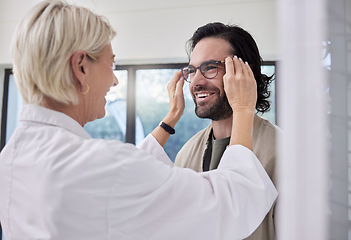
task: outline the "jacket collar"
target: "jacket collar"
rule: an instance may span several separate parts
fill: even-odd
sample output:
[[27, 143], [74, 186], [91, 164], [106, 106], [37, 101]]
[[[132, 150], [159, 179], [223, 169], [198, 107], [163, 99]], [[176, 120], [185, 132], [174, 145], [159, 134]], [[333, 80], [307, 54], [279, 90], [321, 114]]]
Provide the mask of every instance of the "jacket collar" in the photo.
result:
[[[205, 128], [204, 132], [204, 136], [206, 136], [207, 142], [206, 140], [206, 144], [207, 146], [210, 139], [210, 135], [213, 129], [212, 127], [212, 123], [207, 127]], [[254, 133], [256, 128], [257, 129], [258, 129], [263, 119], [255, 114], [254, 117], [253, 128]]]
[[63, 113], [59, 112], [40, 106], [32, 104], [26, 104], [22, 106], [22, 108], [19, 117], [20, 124], [28, 125], [29, 124], [48, 125], [55, 126], [66, 129], [71, 132], [81, 137], [86, 138], [91, 138], [90, 136], [79, 123], [67, 115]]

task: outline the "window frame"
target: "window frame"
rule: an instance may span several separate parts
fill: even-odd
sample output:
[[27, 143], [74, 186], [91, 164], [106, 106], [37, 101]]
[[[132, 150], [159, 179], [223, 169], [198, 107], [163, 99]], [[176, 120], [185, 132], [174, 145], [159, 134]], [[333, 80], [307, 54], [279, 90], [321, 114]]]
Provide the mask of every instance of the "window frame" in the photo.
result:
[[8, 110], [8, 102], [9, 86], [10, 76], [12, 73], [12, 69], [5, 69], [4, 84], [3, 91], [2, 108], [1, 123], [1, 127], [0, 146], [0, 151], [2, 150], [6, 143], [7, 122]]
[[[3, 94], [2, 108], [1, 123], [1, 127], [0, 146], [0, 151], [2, 150], [5, 145], [6, 141], [6, 132], [7, 122], [8, 102], [8, 98], [9, 86], [10, 76], [12, 73], [12, 69], [5, 69], [4, 83]], [[0, 223], [0, 239], [3, 239], [3, 236], [1, 222]]]
[[157, 69], [180, 69], [188, 64], [186, 63], [170, 63], [166, 64], [151, 64], [129, 65], [116, 65], [114, 70], [127, 70], [128, 74], [127, 89], [127, 111], [126, 115], [127, 117], [126, 122], [127, 126], [126, 127], [126, 131], [125, 142], [135, 144], [136, 112], [136, 73], [138, 70]]
[[[135, 137], [136, 109], [136, 73], [138, 70], [157, 69], [180, 69], [189, 63], [167, 63], [165, 64], [135, 64], [115, 65], [114, 71], [123, 70], [127, 70], [128, 74], [127, 89], [127, 96], [126, 103], [127, 101], [126, 126], [126, 131], [125, 142], [135, 144]], [[6, 143], [6, 133], [8, 110], [8, 96], [10, 76], [12, 73], [12, 69], [7, 68], [5, 71], [2, 106], [1, 127], [0, 146], [0, 150], [2, 150]], [[275, 66], [275, 75], [274, 79], [275, 83], [275, 92], [279, 87], [277, 81], [275, 80], [277, 75], [277, 61], [263, 61], [261, 66], [269, 66], [271, 65]], [[274, 98], [275, 108], [275, 112], [276, 124], [278, 124], [278, 116], [277, 112], [279, 111], [278, 107], [277, 94], [275, 94], [275, 100]]]
[[[128, 74], [127, 93], [127, 108], [126, 131], [125, 142], [135, 144], [135, 138], [136, 104], [136, 73], [138, 70], [159, 69], [180, 69], [188, 65], [188, 63], [169, 63], [165, 64], [143, 64], [137, 65], [133, 64], [119, 65], [115, 65], [114, 70], [127, 70]], [[276, 61], [263, 61], [261, 66], [269, 66], [273, 65], [275, 68], [274, 82], [275, 86], [275, 90], [277, 93], [277, 83], [275, 80], [277, 72], [277, 66]], [[277, 113], [278, 109], [277, 98], [277, 94], [275, 94], [275, 100], [274, 98], [275, 108], [275, 121], [277, 125], [278, 123]]]

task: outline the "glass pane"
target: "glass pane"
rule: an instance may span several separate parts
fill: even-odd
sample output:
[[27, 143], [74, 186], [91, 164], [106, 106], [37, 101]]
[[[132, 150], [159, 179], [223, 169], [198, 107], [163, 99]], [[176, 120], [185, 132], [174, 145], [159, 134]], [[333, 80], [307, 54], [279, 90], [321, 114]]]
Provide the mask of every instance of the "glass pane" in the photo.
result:
[[[262, 114], [259, 113], [258, 115], [268, 120], [273, 123], [276, 123], [276, 113], [275, 90], [275, 79], [271, 84], [269, 88], [269, 89], [271, 92], [271, 94], [268, 100], [270, 101], [271, 105], [271, 107], [269, 111]], [[273, 76], [271, 75], [275, 74], [275, 66], [273, 65], [265, 65], [261, 67], [261, 72], [266, 75], [269, 76]]]
[[23, 101], [15, 82], [13, 74], [9, 76], [8, 95], [7, 118], [6, 121], [6, 141], [7, 143], [18, 124], [18, 119], [20, 110], [23, 103]]
[[93, 121], [88, 123], [84, 126], [85, 130], [89, 133], [91, 137], [95, 138], [106, 139], [116, 139], [125, 142], [126, 126], [126, 108], [127, 86], [127, 78], [128, 72], [125, 70], [119, 70], [114, 72], [119, 82], [117, 86], [111, 88], [106, 97], [107, 103], [105, 107], [106, 109], [106, 114], [104, 118]]
[[[136, 106], [137, 116], [139, 116], [145, 131], [145, 135], [149, 134], [167, 114], [169, 109], [169, 103], [167, 89], [167, 85], [178, 69], [152, 69], [150, 70], [138, 70], [136, 73]], [[181, 119], [177, 124], [175, 128], [176, 134], [170, 138], [165, 146], [165, 150], [172, 161], [174, 161], [176, 154], [185, 143], [187, 141], [196, 133], [207, 126], [211, 121], [207, 119], [199, 119], [194, 112], [195, 107], [188, 88], [188, 84], [186, 82], [184, 86], [185, 102], [185, 108], [184, 113]]]

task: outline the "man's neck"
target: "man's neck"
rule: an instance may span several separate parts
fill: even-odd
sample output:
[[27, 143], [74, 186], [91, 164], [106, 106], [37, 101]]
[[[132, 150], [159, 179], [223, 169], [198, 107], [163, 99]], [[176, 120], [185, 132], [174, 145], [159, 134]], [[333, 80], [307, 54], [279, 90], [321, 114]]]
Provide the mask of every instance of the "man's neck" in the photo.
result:
[[216, 121], [212, 121], [213, 133], [214, 138], [217, 139], [221, 139], [232, 136], [231, 135], [232, 125], [232, 116], [231, 116], [228, 118]]

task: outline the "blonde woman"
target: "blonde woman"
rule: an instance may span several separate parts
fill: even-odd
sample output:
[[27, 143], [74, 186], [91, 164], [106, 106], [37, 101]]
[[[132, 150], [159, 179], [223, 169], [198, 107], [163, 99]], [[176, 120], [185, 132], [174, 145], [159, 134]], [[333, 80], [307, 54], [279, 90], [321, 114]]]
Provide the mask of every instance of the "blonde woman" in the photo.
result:
[[202, 239], [241, 239], [249, 235], [260, 223], [276, 198], [276, 190], [258, 160], [251, 151], [251, 134], [256, 95], [255, 85], [250, 68], [238, 59], [230, 57], [226, 59], [227, 76], [224, 82], [229, 101], [236, 116], [231, 143], [224, 155], [218, 170], [202, 174], [189, 170], [174, 167], [162, 148], [184, 110], [183, 82], [179, 71], [168, 84], [170, 111], [163, 120], [164, 124], [156, 128], [139, 147], [114, 140], [104, 140], [92, 139], [83, 128], [86, 123], [104, 116], [105, 96], [111, 86], [119, 84], [112, 70], [114, 58], [110, 40], [116, 35], [107, 20], [84, 8], [68, 4], [63, 1], [44, 1], [33, 8], [20, 24], [16, 32], [12, 48], [14, 76], [25, 103], [21, 111], [19, 125], [0, 155], [0, 218], [6, 240], [23, 239], [54, 239], [61, 240], [118, 239], [122, 240], [141, 239], [159, 240]]

